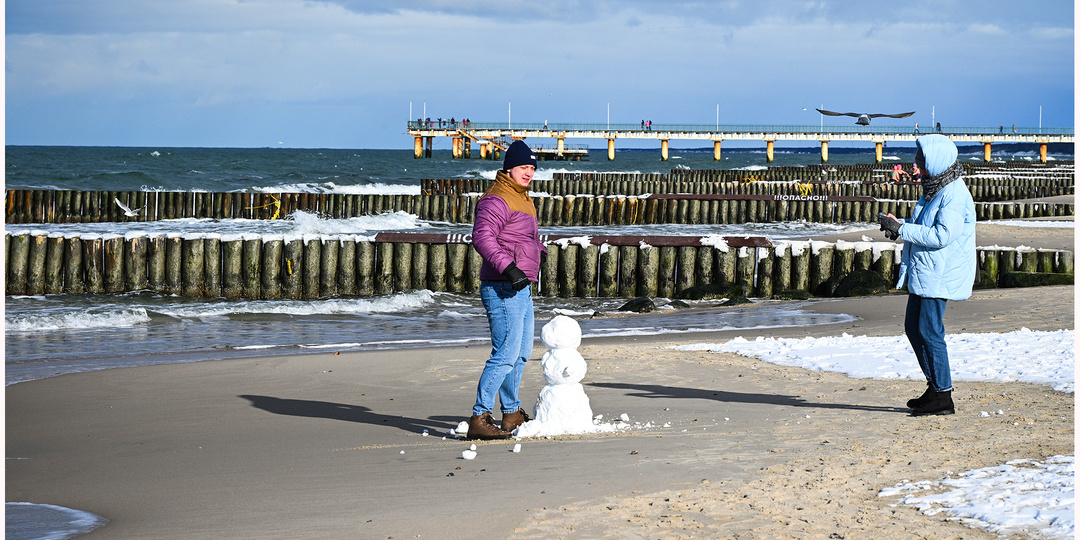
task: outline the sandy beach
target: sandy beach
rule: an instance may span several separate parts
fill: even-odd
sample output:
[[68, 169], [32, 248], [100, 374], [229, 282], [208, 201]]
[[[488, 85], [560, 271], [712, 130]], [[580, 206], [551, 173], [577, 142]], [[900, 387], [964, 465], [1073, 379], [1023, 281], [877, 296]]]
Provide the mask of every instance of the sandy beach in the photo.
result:
[[[957, 383], [957, 415], [911, 419], [902, 405], [925, 388], [920, 382], [861, 379], [770, 364], [734, 354], [671, 350], [669, 346], [759, 336], [901, 335], [905, 295], [813, 301], [810, 310], [857, 315], [853, 322], [815, 327], [586, 340], [580, 349], [590, 368], [584, 383], [594, 411], [610, 419], [625, 413], [635, 427], [622, 433], [521, 441], [521, 453], [512, 452], [515, 441], [477, 442], [477, 459], [461, 459], [470, 443], [443, 436], [469, 413], [486, 346], [290, 356], [151, 366], [65, 375], [6, 388], [6, 500], [54, 504], [91, 512], [111, 520], [86, 538], [998, 538], [878, 497], [884, 487], [1007, 462], [1074, 452], [1074, 395], [1027, 383]], [[945, 319], [948, 333], [1074, 329], [1074, 286], [976, 291], [971, 300], [950, 304]], [[979, 244], [1073, 248], [1073, 230], [979, 225]], [[520, 394], [529, 407], [544, 383], [537, 361], [528, 367]], [[987, 419], [980, 411], [1003, 411]]]

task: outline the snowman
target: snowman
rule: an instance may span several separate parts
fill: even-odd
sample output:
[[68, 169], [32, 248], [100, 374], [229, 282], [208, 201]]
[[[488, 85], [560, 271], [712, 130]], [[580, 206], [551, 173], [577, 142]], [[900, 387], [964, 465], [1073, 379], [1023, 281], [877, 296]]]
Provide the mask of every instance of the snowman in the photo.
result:
[[544, 376], [548, 384], [540, 391], [534, 411], [534, 419], [518, 427], [514, 432], [517, 437], [530, 437], [593, 432], [597, 430], [588, 398], [580, 382], [586, 374], [587, 367], [584, 359], [577, 350], [581, 340], [581, 331], [577, 322], [570, 317], [558, 315], [543, 327], [541, 333], [541, 341], [548, 349], [541, 360]]

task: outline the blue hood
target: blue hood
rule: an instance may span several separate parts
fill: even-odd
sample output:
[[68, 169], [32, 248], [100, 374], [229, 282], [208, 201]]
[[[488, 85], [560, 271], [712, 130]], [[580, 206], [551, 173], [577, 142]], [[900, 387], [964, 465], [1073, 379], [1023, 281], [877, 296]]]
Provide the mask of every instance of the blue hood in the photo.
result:
[[921, 150], [925, 160], [925, 172], [931, 176], [937, 176], [950, 167], [956, 160], [958, 153], [957, 147], [948, 137], [938, 134], [933, 134], [920, 137], [916, 140], [917, 150]]

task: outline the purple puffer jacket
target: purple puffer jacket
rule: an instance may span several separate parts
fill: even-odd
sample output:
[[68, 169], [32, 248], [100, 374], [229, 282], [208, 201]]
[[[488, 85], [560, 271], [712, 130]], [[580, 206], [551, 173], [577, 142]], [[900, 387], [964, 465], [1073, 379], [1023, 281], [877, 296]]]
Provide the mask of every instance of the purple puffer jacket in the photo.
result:
[[515, 185], [503, 171], [498, 171], [495, 183], [478, 202], [471, 241], [483, 260], [480, 270], [480, 280], [505, 281], [506, 277], [501, 274], [512, 262], [532, 281], [538, 281], [541, 253], [546, 253], [546, 248], [540, 243], [535, 208], [525, 189]]

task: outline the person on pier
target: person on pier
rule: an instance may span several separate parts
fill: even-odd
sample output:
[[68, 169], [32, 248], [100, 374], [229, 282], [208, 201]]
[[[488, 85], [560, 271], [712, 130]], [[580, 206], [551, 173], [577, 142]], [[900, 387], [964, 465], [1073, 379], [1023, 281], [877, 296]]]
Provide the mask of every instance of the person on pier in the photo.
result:
[[906, 285], [909, 293], [905, 318], [905, 332], [927, 382], [926, 391], [919, 397], [906, 402], [913, 416], [954, 414], [955, 408], [951, 394], [953, 389], [943, 321], [947, 300], [960, 301], [970, 298], [977, 270], [975, 231], [976, 214], [972, 197], [962, 179], [964, 171], [955, 144], [943, 135], [934, 134], [918, 138], [915, 162], [925, 175], [922, 179], [922, 195], [916, 203], [910, 219], [899, 220], [891, 214], [879, 214], [880, 228], [891, 241], [900, 237], [904, 242], [897, 289]]
[[[513, 430], [530, 419], [521, 406], [518, 391], [524, 368], [533, 348], [534, 336], [533, 300], [530, 284], [538, 281], [542, 255], [546, 255], [546, 249], [540, 241], [535, 207], [528, 193], [528, 187], [536, 170], [537, 158], [523, 141], [515, 141], [507, 148], [502, 169], [496, 173], [496, 180], [477, 203], [472, 241], [482, 260], [480, 271], [480, 294], [488, 317], [492, 346], [491, 352], [480, 377], [467, 435], [469, 439], [492, 439], [509, 438]], [[498, 395], [502, 413], [501, 425], [495, 423], [491, 415]]]

